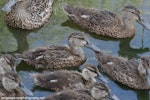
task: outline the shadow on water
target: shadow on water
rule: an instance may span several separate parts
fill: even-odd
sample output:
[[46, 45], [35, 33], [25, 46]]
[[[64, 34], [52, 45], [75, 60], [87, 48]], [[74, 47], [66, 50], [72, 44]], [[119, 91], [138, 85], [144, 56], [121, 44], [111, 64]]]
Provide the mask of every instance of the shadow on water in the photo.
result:
[[33, 32], [37, 33], [35, 32], [37, 31], [41, 28], [32, 30], [26, 30], [15, 28], [8, 26], [7, 26], [9, 31], [11, 32], [14, 37], [17, 41], [18, 45], [18, 49], [16, 51], [10, 52], [8, 52], [13, 54], [14, 53], [22, 53], [24, 51], [28, 50], [28, 44], [27, 39], [27, 35]]
[[23, 51], [28, 49], [27, 35], [32, 31], [30, 31], [19, 29], [13, 28], [8, 26], [8, 30], [12, 33], [14, 37], [17, 41], [18, 45], [18, 49], [15, 51], [10, 53], [18, 52], [19, 53]]
[[149, 48], [147, 47], [143, 47], [143, 42], [142, 45], [140, 48], [132, 48], [130, 45], [130, 41], [131, 43], [132, 38], [127, 38], [129, 39], [125, 39], [121, 40], [119, 45], [120, 49], [119, 49], [118, 53], [120, 56], [124, 56], [130, 59], [133, 58], [139, 58], [138, 55], [139, 54], [146, 53], [144, 52], [149, 52]]
[[64, 27], [69, 27], [76, 30], [80, 30], [79, 31], [87, 33], [88, 31], [87, 30], [80, 27], [80, 26], [76, 24], [72, 21], [70, 20], [68, 20], [64, 22], [60, 25], [63, 27], [66, 26]]
[[136, 91], [138, 100], [150, 100], [149, 91], [150, 90], [139, 90], [141, 91]]

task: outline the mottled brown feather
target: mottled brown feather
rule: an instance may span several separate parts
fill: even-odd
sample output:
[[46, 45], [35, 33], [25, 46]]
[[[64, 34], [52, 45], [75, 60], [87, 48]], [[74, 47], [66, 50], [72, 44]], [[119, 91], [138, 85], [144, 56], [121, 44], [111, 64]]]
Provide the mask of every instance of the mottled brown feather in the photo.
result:
[[29, 30], [34, 29], [41, 27], [44, 23], [48, 21], [49, 17], [50, 17], [52, 12], [52, 8], [53, 0], [22, 0], [21, 2], [17, 2], [12, 8], [11, 12], [7, 13], [6, 12], [5, 20], [7, 25], [17, 28], [25, 29]]
[[71, 49], [67, 48], [69, 47], [61, 46], [51, 46], [47, 47], [44, 47], [38, 48], [34, 50], [29, 51], [25, 51], [24, 53], [20, 55], [20, 58], [26, 62], [30, 65], [35, 66], [35, 68], [40, 69], [58, 69], [62, 68], [77, 67], [85, 62], [86, 59], [84, 59], [84, 60], [79, 57], [79, 55], [74, 54]]
[[112, 79], [121, 83], [128, 86], [128, 87], [136, 89], [150, 89], [150, 86], [148, 86], [147, 82], [141, 77], [138, 71], [138, 67], [139, 63], [138, 61], [134, 59], [128, 60], [126, 58], [113, 56], [109, 54], [106, 54], [102, 52], [95, 52], [95, 56], [97, 60], [99, 63], [100, 67], [104, 73], [105, 73], [112, 78]]
[[[104, 36], [108, 37], [117, 38], [125, 38], [134, 36], [135, 32], [134, 26], [132, 25], [134, 27], [130, 27], [131, 24], [133, 24], [133, 22], [130, 22], [129, 26], [127, 25], [123, 25], [123, 24], [125, 20], [122, 19], [124, 19], [123, 17], [125, 16], [121, 16], [121, 17], [118, 15], [109, 11], [103, 10], [104, 11], [100, 10], [87, 8], [77, 7], [72, 7], [71, 5], [67, 4], [63, 4], [63, 9], [65, 13], [66, 14], [67, 14], [70, 19], [77, 24], [83, 28], [84, 28], [93, 33], [97, 33], [95, 34]], [[133, 10], [135, 10], [134, 8]], [[129, 7], [128, 8], [129, 10]], [[131, 10], [131, 7], [130, 8]]]

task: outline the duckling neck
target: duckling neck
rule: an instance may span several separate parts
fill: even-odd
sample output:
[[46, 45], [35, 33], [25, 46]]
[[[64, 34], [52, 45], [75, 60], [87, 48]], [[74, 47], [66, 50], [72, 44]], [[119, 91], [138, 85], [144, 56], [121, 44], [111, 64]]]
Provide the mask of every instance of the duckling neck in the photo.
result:
[[27, 0], [25, 1], [24, 1], [18, 4], [16, 4], [16, 6], [14, 10], [17, 10], [13, 12], [17, 13], [16, 14], [16, 15], [18, 18], [23, 17], [25, 18], [29, 16], [28, 11], [28, 5], [30, 2], [31, 1]]
[[70, 46], [70, 47], [74, 54], [78, 55], [82, 60], [85, 60], [86, 58], [85, 54], [84, 53], [84, 52], [81, 47], [75, 46]]
[[121, 21], [120, 20], [121, 24], [122, 35], [126, 35], [123, 37], [130, 37], [134, 35], [135, 33], [134, 20], [133, 19], [129, 17], [130, 16], [125, 13], [121, 13], [119, 16]]
[[150, 87], [150, 69], [148, 69], [147, 72], [147, 83]]

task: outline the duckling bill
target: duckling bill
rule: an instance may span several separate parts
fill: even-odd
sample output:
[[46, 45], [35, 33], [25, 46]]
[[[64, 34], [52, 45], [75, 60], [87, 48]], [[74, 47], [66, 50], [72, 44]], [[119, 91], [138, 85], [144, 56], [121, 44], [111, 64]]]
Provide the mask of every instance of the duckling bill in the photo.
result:
[[97, 35], [106, 36], [104, 37], [119, 38], [124, 38], [133, 37], [135, 34], [135, 30], [134, 23], [135, 21], [142, 25], [144, 28], [149, 29], [150, 29], [150, 24], [145, 21], [141, 16], [141, 14], [139, 10], [136, 7], [132, 6], [125, 6], [120, 13], [121, 14], [116, 14], [109, 11], [103, 10], [105, 11], [94, 9], [85, 8], [79, 7], [74, 7], [68, 4], [63, 4], [62, 7], [64, 12], [73, 22], [77, 24], [83, 28], [87, 29], [88, 31], [92, 33], [96, 33]]

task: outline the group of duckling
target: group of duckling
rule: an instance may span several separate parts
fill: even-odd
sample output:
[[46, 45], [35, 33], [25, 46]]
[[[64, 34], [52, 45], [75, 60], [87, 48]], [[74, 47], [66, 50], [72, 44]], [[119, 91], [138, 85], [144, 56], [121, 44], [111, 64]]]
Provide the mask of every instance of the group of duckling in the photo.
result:
[[[21, 82], [20, 78], [15, 69], [16, 66], [13, 60], [19, 59], [36, 68], [34, 69], [52, 70], [47, 72], [31, 74], [31, 76], [34, 80], [36, 85], [56, 92], [44, 98], [46, 100], [92, 100], [96, 99], [103, 100], [119, 100], [110, 91], [105, 79], [94, 65], [90, 64], [86, 64], [81, 73], [77, 71], [69, 71], [64, 68], [78, 67], [84, 63], [87, 58], [84, 52], [81, 47], [85, 47], [90, 49], [94, 51], [95, 57], [99, 63], [101, 70], [109, 76], [113, 80], [121, 83], [131, 88], [136, 89], [150, 89], [150, 56], [144, 56], [139, 60], [133, 59], [129, 60], [125, 58], [106, 54], [99, 49], [94, 46], [88, 39], [84, 33], [72, 32], [68, 38], [68, 45], [66, 46], [51, 45], [51, 46], [37, 48], [32, 50], [26, 51], [21, 54], [16, 54], [14, 58], [10, 55], [5, 55], [1, 56], [0, 61], [0, 97], [11, 96], [24, 96], [24, 92], [20, 93], [19, 87], [22, 82]], [[136, 7], [132, 6], [125, 6], [120, 13], [121, 14], [116, 14], [109, 11], [104, 11], [93, 9], [78, 7], [74, 7], [68, 4], [62, 4], [62, 8], [64, 12], [73, 22], [86, 29], [90, 32], [99, 35], [114, 38], [125, 38], [134, 36], [135, 32], [135, 28], [133, 24], [135, 21], [141, 24], [145, 29], [150, 29], [150, 25], [142, 18], [140, 12]], [[15, 28], [19, 28], [29, 30], [39, 28], [44, 25], [45, 22], [47, 22], [52, 12], [52, 7], [54, 0], [9, 0], [9, 2], [1, 9], [6, 13], [5, 18], [6, 24]]]
[[2, 55], [0, 58], [0, 97], [24, 97], [25, 95], [23, 91], [22, 91], [20, 86], [21, 82], [21, 78], [17, 73], [15, 69], [16, 69], [16, 65], [15, 61], [12, 57], [11, 55], [5, 54], [7, 55]]

